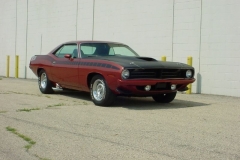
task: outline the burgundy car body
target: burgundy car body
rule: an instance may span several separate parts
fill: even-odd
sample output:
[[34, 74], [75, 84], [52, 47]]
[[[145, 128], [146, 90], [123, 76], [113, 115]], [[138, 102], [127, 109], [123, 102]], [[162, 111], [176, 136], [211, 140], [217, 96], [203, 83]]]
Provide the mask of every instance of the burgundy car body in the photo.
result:
[[[98, 74], [103, 76], [108, 86], [114, 94], [118, 95], [139, 96], [150, 96], [161, 93], [167, 93], [186, 90], [187, 85], [195, 81], [194, 77], [186, 78], [185, 76], [185, 70], [191, 70], [194, 76], [194, 68], [185, 64], [174, 62], [163, 62], [147, 57], [116, 57], [112, 56], [106, 57], [83, 57], [83, 54], [79, 47], [85, 43], [105, 43], [122, 44], [118, 43], [97, 41], [72, 41], [60, 45], [46, 55], [35, 55], [30, 62], [30, 67], [37, 77], [39, 74], [40, 70], [44, 69], [48, 76], [48, 78], [55, 87], [57, 84], [63, 88], [78, 90], [89, 92], [90, 90], [90, 83], [91, 79], [94, 75]], [[78, 58], [72, 58], [71, 53], [68, 54], [60, 58], [53, 54], [62, 46], [68, 44], [77, 44], [77, 54]], [[135, 74], [136, 74], [134, 78], [126, 79], [122, 78], [121, 73], [125, 68], [130, 69]], [[153, 88], [149, 91], [144, 90], [144, 86], [149, 85]], [[170, 84], [176, 84], [176, 89], [171, 91]], [[167, 75], [169, 71], [169, 76], [162, 77], [163, 73]], [[176, 73], [180, 76], [171, 75]], [[141, 72], [145, 70], [150, 73]], [[151, 74], [150, 78], [146, 76]], [[181, 72], [184, 72], [184, 76]]]

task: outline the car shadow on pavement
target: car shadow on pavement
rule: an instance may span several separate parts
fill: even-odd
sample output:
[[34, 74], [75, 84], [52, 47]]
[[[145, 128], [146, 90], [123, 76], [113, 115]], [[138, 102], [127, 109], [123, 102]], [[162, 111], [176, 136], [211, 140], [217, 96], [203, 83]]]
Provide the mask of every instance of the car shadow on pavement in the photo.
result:
[[[145, 110], [164, 109], [176, 109], [181, 108], [198, 107], [205, 106], [209, 105], [209, 104], [197, 102], [189, 100], [182, 100], [176, 99], [174, 100], [170, 103], [157, 103], [150, 97], [117, 97], [115, 103], [111, 106], [108, 107], [121, 107], [134, 110]], [[81, 100], [85, 100], [91, 102], [92, 102], [90, 97], [89, 93], [85, 92], [73, 91], [58, 91], [54, 93], [57, 94], [63, 95], [67, 97], [75, 98]]]
[[152, 98], [148, 97], [140, 97], [142, 98], [136, 97], [129, 98], [127, 97], [119, 97], [116, 101], [114, 107], [121, 107], [134, 110], [145, 110], [164, 109], [177, 109], [182, 108], [197, 107], [206, 106], [210, 104], [196, 102], [188, 100], [180, 100], [176, 99], [174, 100], [170, 103], [156, 103]]
[[55, 94], [62, 95], [64, 96], [73, 98], [81, 100], [85, 100], [91, 102], [92, 102], [89, 93], [85, 92], [77, 91], [63, 91], [59, 90], [61, 91], [55, 91], [54, 95]]

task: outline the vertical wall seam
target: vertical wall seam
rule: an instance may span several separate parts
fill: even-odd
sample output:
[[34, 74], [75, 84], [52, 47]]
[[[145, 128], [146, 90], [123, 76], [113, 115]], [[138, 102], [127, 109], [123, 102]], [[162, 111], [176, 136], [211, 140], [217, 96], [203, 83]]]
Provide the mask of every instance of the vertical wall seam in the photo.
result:
[[78, 31], [77, 33], [78, 29], [78, 0], [77, 0], [77, 4], [76, 17], [76, 39], [77, 41], [77, 37]]
[[175, 11], [174, 13], [175, 7], [175, 0], [173, 0], [173, 11], [172, 15], [173, 13], [172, 27], [172, 62], [173, 60], [173, 54], [174, 44], [174, 40], [173, 42], [174, 38], [174, 21]]
[[19, 0], [16, 0], [16, 22], [15, 35], [15, 56], [17, 53], [17, 10], [18, 12], [17, 7], [17, 1]]
[[95, 0], [93, 0], [93, 16], [92, 29], [92, 41], [94, 38], [94, 25], [95, 11]]
[[201, 7], [200, 5], [201, 8], [200, 13], [201, 11], [200, 18], [200, 36], [199, 49], [199, 74], [201, 70], [200, 71], [201, 64], [200, 66], [201, 58], [201, 42], [202, 44], [201, 39], [202, 34], [201, 36], [202, 33], [201, 31], [202, 29], [202, 0], [201, 1]]
[[28, 0], [27, 1], [27, 14], [26, 27], [26, 47], [25, 60], [25, 80], [27, 77], [27, 52], [28, 42], [27, 44], [28, 38]]
[[199, 33], [199, 47], [198, 60], [198, 64], [199, 62], [198, 67], [199, 67], [198, 69], [198, 73], [196, 74], [197, 84], [196, 93], [202, 94], [201, 93], [202, 77], [200, 73], [201, 73], [201, 48], [202, 38], [201, 40], [202, 32], [202, 0], [200, 0], [200, 8], [201, 6], [200, 11], [200, 21], [199, 30], [200, 28]]

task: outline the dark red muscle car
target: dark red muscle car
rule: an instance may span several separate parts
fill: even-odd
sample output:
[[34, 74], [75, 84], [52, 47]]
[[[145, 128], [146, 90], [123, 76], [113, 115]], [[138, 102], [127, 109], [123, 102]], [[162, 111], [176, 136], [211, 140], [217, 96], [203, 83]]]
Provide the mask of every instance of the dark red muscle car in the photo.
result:
[[70, 89], [90, 92], [91, 98], [95, 105], [104, 106], [108, 106], [112, 104], [117, 96], [151, 96], [156, 102], [167, 103], [171, 102], [175, 98], [177, 91], [183, 91], [187, 90], [187, 85], [194, 82], [194, 68], [186, 64], [174, 62], [162, 62], [152, 58], [140, 56], [128, 46], [124, 44], [112, 42], [90, 41], [72, 41], [60, 45], [46, 55], [36, 55], [31, 58], [30, 67], [38, 78], [39, 89], [42, 93], [47, 94], [54, 92], [52, 88], [55, 87], [66, 89]]

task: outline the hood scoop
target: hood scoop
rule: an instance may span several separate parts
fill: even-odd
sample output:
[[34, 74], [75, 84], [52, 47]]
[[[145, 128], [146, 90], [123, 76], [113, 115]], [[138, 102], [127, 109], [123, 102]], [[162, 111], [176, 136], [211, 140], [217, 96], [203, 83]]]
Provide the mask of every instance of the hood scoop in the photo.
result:
[[136, 58], [147, 61], [156, 61], [158, 60], [148, 57], [136, 57]]

